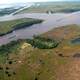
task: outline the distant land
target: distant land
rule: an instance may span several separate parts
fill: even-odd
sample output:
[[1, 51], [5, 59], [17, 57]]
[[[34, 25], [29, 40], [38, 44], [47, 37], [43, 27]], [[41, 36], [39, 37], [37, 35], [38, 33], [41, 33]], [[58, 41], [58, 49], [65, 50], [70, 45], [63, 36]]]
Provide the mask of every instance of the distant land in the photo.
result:
[[59, 13], [57, 12], [61, 13], [65, 12], [63, 13], [68, 13], [73, 12], [80, 11], [80, 3], [76, 1], [77, 2], [73, 1], [68, 1], [70, 2], [66, 1], [68, 2], [37, 2], [23, 3], [9, 4], [1, 4], [0, 9], [0, 14], [1, 16], [6, 15], [8, 15], [13, 13], [17, 14], [22, 13], [27, 13], [25, 12], [30, 13], [50, 13], [48, 12], [55, 13]]

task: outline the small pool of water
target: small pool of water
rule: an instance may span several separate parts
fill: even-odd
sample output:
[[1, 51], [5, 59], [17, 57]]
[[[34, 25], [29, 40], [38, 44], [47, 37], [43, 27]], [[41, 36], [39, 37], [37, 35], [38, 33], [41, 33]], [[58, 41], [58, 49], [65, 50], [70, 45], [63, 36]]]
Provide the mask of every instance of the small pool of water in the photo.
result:
[[73, 44], [80, 44], [80, 36], [79, 38], [74, 39], [70, 42]]

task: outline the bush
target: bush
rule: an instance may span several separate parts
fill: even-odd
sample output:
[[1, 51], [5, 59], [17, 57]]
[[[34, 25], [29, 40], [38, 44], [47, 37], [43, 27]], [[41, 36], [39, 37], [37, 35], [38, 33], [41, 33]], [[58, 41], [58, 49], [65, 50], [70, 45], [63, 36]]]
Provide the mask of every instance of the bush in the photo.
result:
[[7, 55], [9, 53], [16, 52], [19, 47], [20, 43], [20, 41], [13, 41], [5, 45], [0, 46], [0, 54], [6, 54]]
[[32, 38], [34, 39], [27, 39], [27, 42], [31, 44], [32, 46], [42, 49], [47, 49], [56, 48], [58, 46], [59, 42], [55, 40], [50, 39], [37, 36], [37, 37]]

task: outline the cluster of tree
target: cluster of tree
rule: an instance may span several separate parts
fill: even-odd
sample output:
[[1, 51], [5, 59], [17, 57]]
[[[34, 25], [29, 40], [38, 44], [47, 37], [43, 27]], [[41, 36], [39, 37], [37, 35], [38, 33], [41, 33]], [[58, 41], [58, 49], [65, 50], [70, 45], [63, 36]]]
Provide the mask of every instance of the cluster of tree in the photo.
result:
[[8, 54], [13, 52], [17, 52], [16, 51], [20, 44], [20, 41], [13, 41], [5, 45], [0, 46], [0, 54]]
[[59, 45], [59, 41], [55, 40], [42, 37], [38, 36], [36, 36], [32, 39], [21, 40], [13, 41], [5, 45], [0, 46], [0, 54], [5, 54], [14, 53], [12, 52], [16, 53], [20, 46], [23, 41], [25, 41], [29, 43], [34, 47], [36, 47], [42, 49], [48, 49], [55, 48]]
[[59, 42], [55, 40], [50, 39], [37, 36], [37, 37], [32, 38], [34, 39], [27, 39], [28, 44], [29, 43], [34, 47], [36, 47], [42, 49], [47, 49], [56, 48], [59, 44]]
[[37, 19], [27, 22], [21, 23], [14, 26], [13, 25], [13, 30], [15, 30], [27, 27], [31, 26], [31, 25], [40, 23], [44, 20], [35, 20]]
[[12, 32], [14, 30], [3, 33], [0, 33], [0, 36], [3, 36]]
[[55, 12], [51, 10], [50, 11], [46, 11], [46, 13], [48, 13], [49, 15], [49, 13], [53, 14]]

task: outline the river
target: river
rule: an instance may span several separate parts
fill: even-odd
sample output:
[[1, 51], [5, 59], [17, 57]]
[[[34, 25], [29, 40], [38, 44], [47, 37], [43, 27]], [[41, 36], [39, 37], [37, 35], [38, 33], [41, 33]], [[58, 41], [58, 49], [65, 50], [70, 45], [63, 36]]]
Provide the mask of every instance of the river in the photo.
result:
[[15, 40], [20, 39], [32, 38], [33, 35], [38, 35], [46, 32], [56, 27], [58, 27], [71, 24], [76, 24], [80, 25], [80, 11], [72, 13], [67, 14], [65, 13], [46, 14], [47, 13], [27, 13], [14, 15], [10, 15], [2, 17], [0, 17], [0, 23], [2, 21], [6, 21], [18, 19], [23, 18], [33, 18], [38, 19], [42, 19], [45, 21], [42, 23], [33, 25], [30, 27], [28, 27], [14, 31], [14, 32], [7, 34], [1, 37], [0, 38], [0, 45], [6, 44], [10, 42], [11, 41]]

